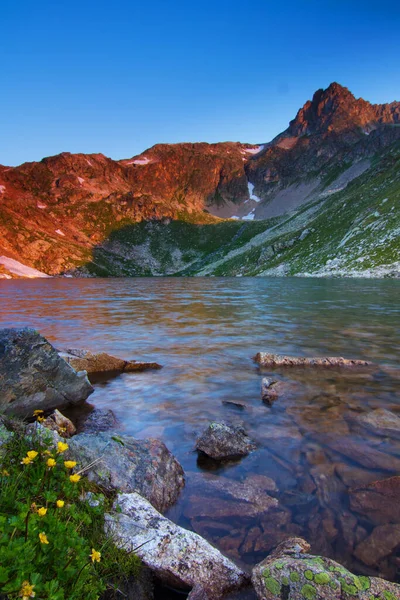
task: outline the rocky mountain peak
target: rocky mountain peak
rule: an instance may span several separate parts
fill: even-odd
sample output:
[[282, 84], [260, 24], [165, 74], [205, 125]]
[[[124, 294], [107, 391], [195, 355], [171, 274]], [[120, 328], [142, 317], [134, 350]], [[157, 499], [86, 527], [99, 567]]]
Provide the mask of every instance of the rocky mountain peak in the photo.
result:
[[345, 131], [353, 130], [358, 127], [372, 129], [381, 124], [387, 123], [392, 124], [400, 122], [400, 103], [396, 102], [388, 105], [374, 105], [361, 98], [356, 99], [349, 89], [333, 81], [327, 89], [320, 89], [316, 91], [311, 101], [307, 101], [297, 114], [295, 119], [290, 122], [288, 133], [293, 136], [298, 137], [315, 134], [323, 134], [331, 132], [338, 133]]

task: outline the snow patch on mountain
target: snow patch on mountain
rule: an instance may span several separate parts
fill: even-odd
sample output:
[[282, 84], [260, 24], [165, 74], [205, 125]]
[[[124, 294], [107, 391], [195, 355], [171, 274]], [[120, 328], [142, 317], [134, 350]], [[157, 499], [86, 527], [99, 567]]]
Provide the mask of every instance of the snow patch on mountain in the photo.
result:
[[256, 201], [257, 203], [261, 201], [261, 199], [253, 193], [254, 191], [254, 184], [252, 184], [249, 180], [248, 183], [248, 187], [249, 195], [250, 199]]
[[0, 264], [2, 265], [9, 271], [15, 275], [22, 277], [33, 278], [49, 278], [50, 276], [45, 273], [40, 271], [36, 269], [23, 264], [11, 258], [4, 256], [0, 256]]

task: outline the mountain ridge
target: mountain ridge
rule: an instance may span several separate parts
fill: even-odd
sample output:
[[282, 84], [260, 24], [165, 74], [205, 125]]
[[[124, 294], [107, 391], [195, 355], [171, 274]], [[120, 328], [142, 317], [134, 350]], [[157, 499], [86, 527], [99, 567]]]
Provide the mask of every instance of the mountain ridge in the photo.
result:
[[[327, 198], [332, 203], [337, 193], [370, 169], [375, 160], [400, 139], [400, 102], [373, 104], [354, 96], [348, 89], [333, 82], [326, 90], [319, 90], [299, 110], [287, 129], [267, 144], [256, 145], [237, 142], [158, 144], [133, 157], [116, 161], [101, 154], [78, 154], [64, 153], [14, 167], [0, 166], [0, 255], [52, 275], [89, 273], [85, 266], [93, 262], [96, 249], [112, 248], [117, 255], [121, 248], [115, 244], [115, 233], [146, 222], [170, 222], [191, 223], [200, 227], [221, 224], [220, 218], [239, 221], [233, 226], [224, 221], [224, 227], [237, 231], [246, 223], [257, 230], [256, 222], [263, 219], [282, 218], [305, 205]], [[172, 273], [186, 272], [188, 259], [171, 267]], [[138, 264], [131, 274], [153, 274], [151, 269]], [[13, 276], [3, 264], [3, 275]], [[113, 274], [112, 270], [100, 269], [102, 274]], [[164, 274], [160, 264], [155, 274]]]

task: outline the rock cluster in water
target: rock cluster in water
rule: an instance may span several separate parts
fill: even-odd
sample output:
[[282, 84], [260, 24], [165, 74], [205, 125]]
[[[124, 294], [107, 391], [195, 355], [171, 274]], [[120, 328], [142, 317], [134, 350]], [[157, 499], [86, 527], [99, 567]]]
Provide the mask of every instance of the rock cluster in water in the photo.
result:
[[[78, 395], [60, 393], [63, 382], [84, 396], [91, 388], [84, 373], [79, 375], [59, 357], [48, 341], [33, 330], [2, 330], [0, 334], [0, 388], [6, 392], [4, 406], [7, 412], [24, 415], [39, 407], [46, 412], [43, 424], [29, 425], [40, 433], [51, 436], [54, 443], [69, 434], [69, 457], [87, 465], [86, 474], [91, 480], [118, 493], [113, 509], [107, 517], [107, 527], [117, 544], [137, 550], [145, 565], [167, 584], [191, 591], [190, 600], [216, 600], [249, 581], [247, 573], [232, 561], [244, 554], [270, 554], [253, 569], [252, 580], [259, 600], [314, 600], [323, 599], [395, 600], [400, 598], [400, 586], [368, 574], [357, 576], [330, 558], [326, 539], [335, 540], [340, 529], [343, 555], [356, 557], [363, 571], [381, 569], [393, 577], [392, 564], [387, 558], [400, 546], [400, 459], [383, 451], [385, 441], [366, 447], [361, 434], [372, 430], [378, 435], [400, 440], [400, 418], [388, 410], [377, 408], [366, 414], [353, 413], [350, 421], [342, 418], [339, 403], [331, 401], [321, 420], [320, 406], [311, 400], [306, 406], [291, 405], [286, 409], [293, 425], [285, 428], [285, 439], [277, 426], [264, 431], [263, 444], [273, 450], [286, 477], [292, 477], [297, 513], [294, 521], [289, 497], [280, 498], [277, 482], [265, 475], [253, 473], [240, 482], [219, 475], [190, 473], [190, 496], [182, 512], [196, 533], [179, 527], [160, 514], [176, 502], [185, 483], [183, 468], [160, 440], [140, 440], [111, 431], [115, 424], [114, 416], [108, 411], [93, 411], [91, 418], [92, 433], [75, 434], [74, 425], [56, 409], [77, 402]], [[196, 444], [197, 450], [218, 461], [247, 456], [256, 447], [242, 428], [221, 423], [211, 423]], [[290, 397], [294, 387], [277, 379], [275, 399], [268, 398], [268, 390], [275, 387], [269, 379], [263, 386], [269, 408], [260, 404], [267, 412]], [[306, 523], [322, 556], [311, 555], [309, 544], [299, 537]], [[126, 594], [147, 600], [152, 599], [151, 584], [143, 595], [135, 582]], [[299, 440], [310, 468], [309, 474], [300, 471]], [[0, 422], [0, 448], [12, 433]], [[218, 531], [219, 551], [202, 537], [213, 538], [212, 530]], [[339, 439], [331, 431], [330, 418], [338, 419]], [[352, 512], [343, 510], [342, 499], [346, 494]], [[347, 457], [358, 464], [346, 464]], [[243, 528], [234, 528], [239, 519]]]

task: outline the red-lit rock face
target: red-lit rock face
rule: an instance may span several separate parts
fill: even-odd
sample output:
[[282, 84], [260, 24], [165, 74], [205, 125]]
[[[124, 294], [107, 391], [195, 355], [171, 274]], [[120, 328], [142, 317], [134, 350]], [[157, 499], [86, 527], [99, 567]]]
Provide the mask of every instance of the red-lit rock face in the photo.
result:
[[256, 211], [256, 217], [263, 217], [261, 200], [272, 200], [280, 190], [303, 181], [317, 181], [333, 166], [369, 157], [400, 137], [400, 103], [376, 105], [354, 97], [347, 89], [335, 83], [326, 90], [318, 90], [311, 101], [306, 103], [286, 130], [268, 145], [258, 146], [230, 142], [215, 144], [197, 143], [159, 144], [130, 159], [115, 161], [100, 154], [63, 154], [13, 168], [0, 166], [0, 253], [52, 274], [58, 273], [86, 259], [93, 248], [107, 238], [110, 232], [127, 224], [148, 220], [189, 218], [196, 222], [213, 219], [207, 213], [221, 217], [242, 216]]

